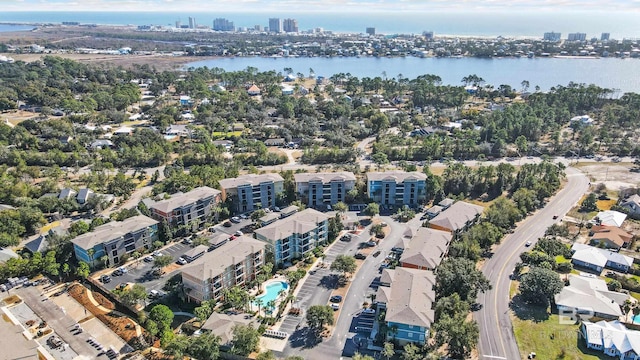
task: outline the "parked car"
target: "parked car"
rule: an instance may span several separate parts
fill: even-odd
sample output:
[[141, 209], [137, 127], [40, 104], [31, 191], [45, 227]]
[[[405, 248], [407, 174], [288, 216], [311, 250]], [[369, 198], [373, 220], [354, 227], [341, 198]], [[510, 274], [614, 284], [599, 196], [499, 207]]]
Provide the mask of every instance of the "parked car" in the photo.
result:
[[359, 259], [362, 260], [366, 259], [366, 255], [363, 254], [358, 252], [354, 256], [355, 259]]
[[234, 223], [238, 223], [242, 220], [239, 217], [235, 216], [231, 218], [230, 221]]
[[116, 270], [112, 272], [111, 276], [115, 276], [114, 277], [123, 275], [123, 271], [122, 273], [121, 269], [116, 269]]
[[177, 261], [178, 264], [182, 265], [186, 265], [188, 262], [183, 257], [179, 257]]
[[243, 234], [243, 232], [239, 230], [235, 232], [234, 235], [237, 236], [242, 236]]
[[240, 217], [241, 219], [245, 219], [245, 220], [249, 218], [246, 214], [241, 214]]
[[351, 241], [351, 237], [352, 238], [350, 234], [346, 234], [344, 235], [339, 239], [342, 241], [347, 242]]
[[211, 233], [216, 233], [216, 231], [215, 227], [209, 227], [208, 231]]
[[231, 227], [232, 225], [233, 224], [229, 221], [227, 221], [223, 223], [223, 226], [226, 227]]
[[369, 241], [364, 244], [368, 247], [372, 247], [376, 246], [376, 242], [369, 240], [371, 241]]
[[376, 257], [380, 255], [381, 251], [379, 250], [378, 250], [371, 255], [374, 257]]
[[152, 256], [146, 256], [144, 259], [145, 262], [152, 262], [154, 261], [154, 257]]
[[339, 310], [340, 306], [337, 304], [333, 303], [330, 305], [333, 310], [335, 311]]
[[122, 266], [117, 269], [123, 274], [128, 273], [128, 269], [124, 266]]
[[108, 275], [102, 275], [100, 279], [101, 282], [107, 284], [105, 283], [109, 283], [111, 281], [111, 277]]
[[363, 309], [362, 313], [365, 314], [375, 314], [376, 311], [374, 309], [370, 308], [367, 308]]
[[334, 303], [338, 303], [342, 301], [343, 299], [344, 298], [340, 295], [335, 295], [330, 297], [330, 302]]
[[193, 240], [189, 239], [190, 238], [185, 238], [182, 242], [183, 244], [190, 245], [193, 243]]
[[163, 254], [159, 251], [155, 251], [151, 254], [155, 257], [157, 257], [162, 255]]

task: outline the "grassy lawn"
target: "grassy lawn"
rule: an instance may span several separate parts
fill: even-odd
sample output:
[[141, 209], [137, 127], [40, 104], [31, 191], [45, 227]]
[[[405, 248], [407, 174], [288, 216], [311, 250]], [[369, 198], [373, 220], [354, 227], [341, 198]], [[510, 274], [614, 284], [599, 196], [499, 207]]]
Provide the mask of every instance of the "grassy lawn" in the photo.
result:
[[[548, 314], [546, 309], [536, 308], [531, 308], [519, 311], [520, 317], [513, 317], [513, 325], [514, 331], [519, 348], [523, 358], [532, 351], [536, 353], [539, 359], [591, 360], [600, 359], [610, 359], [603, 354], [587, 350], [579, 336], [579, 325], [570, 325], [560, 324], [558, 315]], [[526, 315], [521, 313], [526, 311]]]
[[612, 199], [610, 200], [598, 200], [596, 203], [599, 210], [610, 210], [612, 206], [616, 204], [617, 202], [617, 200]]
[[571, 260], [570, 259], [566, 259], [563, 255], [559, 255], [555, 257], [556, 264], [567, 263], [571, 262]]
[[213, 131], [212, 136], [217, 137], [229, 137], [233, 136], [238, 137], [242, 135], [242, 131], [233, 131], [229, 132], [214, 132]]

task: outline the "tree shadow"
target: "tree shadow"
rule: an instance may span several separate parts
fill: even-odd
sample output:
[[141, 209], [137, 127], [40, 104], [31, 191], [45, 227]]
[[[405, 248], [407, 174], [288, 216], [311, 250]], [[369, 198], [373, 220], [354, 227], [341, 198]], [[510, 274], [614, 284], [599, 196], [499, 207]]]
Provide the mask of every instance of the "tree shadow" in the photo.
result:
[[312, 329], [307, 326], [294, 331], [289, 337], [289, 343], [292, 348], [296, 348], [307, 349], [312, 348], [316, 346], [322, 342], [322, 339], [319, 333]]
[[330, 274], [322, 277], [319, 282], [319, 286], [320, 286], [326, 289], [337, 289], [339, 285], [340, 281], [340, 276], [337, 274]]
[[522, 320], [530, 320], [536, 322], [542, 322], [548, 320], [551, 313], [548, 311], [548, 307], [544, 306], [529, 304], [525, 303], [522, 299], [520, 295], [514, 296], [509, 305], [512, 310], [517, 317]]

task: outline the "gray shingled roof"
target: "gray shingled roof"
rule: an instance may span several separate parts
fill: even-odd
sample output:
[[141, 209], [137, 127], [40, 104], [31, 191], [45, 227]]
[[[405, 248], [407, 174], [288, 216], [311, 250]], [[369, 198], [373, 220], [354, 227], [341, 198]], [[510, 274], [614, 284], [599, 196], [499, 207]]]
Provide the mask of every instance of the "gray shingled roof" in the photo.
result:
[[380, 287], [377, 293], [376, 300], [380, 302], [386, 299], [386, 314], [385, 321], [417, 326], [420, 326], [429, 328], [434, 320], [434, 310], [432, 310], [432, 304], [435, 300], [435, 290], [433, 289], [436, 280], [433, 272], [428, 270], [421, 270], [405, 268], [396, 268], [393, 277], [389, 290], [381, 290], [385, 287]]
[[458, 201], [445, 210], [440, 213], [431, 220], [429, 222], [430, 225], [435, 225], [455, 231], [464, 227], [466, 223], [475, 219], [477, 215], [481, 215], [485, 209], [481, 206], [461, 201]]
[[220, 345], [227, 345], [233, 340], [233, 328], [237, 325], [247, 325], [253, 323], [253, 319], [244, 314], [230, 315], [218, 313], [214, 312], [205, 322], [202, 326], [202, 329], [212, 331], [210, 332], [220, 337]]
[[450, 232], [437, 230], [421, 227], [417, 231], [406, 247], [400, 259], [400, 263], [407, 263], [429, 269], [435, 269], [441, 262], [445, 253], [447, 253], [452, 236]]
[[175, 209], [190, 204], [194, 203], [201, 199], [211, 196], [216, 196], [221, 193], [220, 191], [206, 186], [202, 186], [185, 193], [177, 193], [172, 195], [170, 199], [159, 201], [152, 205], [152, 208], [165, 213], [171, 212]]
[[245, 235], [243, 235], [234, 240], [223, 245], [214, 251], [205, 253], [204, 255], [183, 268], [181, 272], [201, 281], [220, 275], [226, 268], [239, 262], [245, 258], [250, 254], [265, 248], [265, 243], [251, 238]]
[[314, 209], [306, 209], [291, 216], [256, 230], [255, 233], [271, 240], [276, 240], [286, 238], [294, 234], [303, 234], [313, 230], [317, 227], [319, 223], [329, 219], [329, 216]]
[[388, 172], [371, 172], [367, 173], [367, 181], [378, 181], [388, 179], [395, 179], [399, 183], [411, 179], [426, 180], [427, 176], [424, 173], [418, 172], [390, 171]]
[[138, 215], [119, 222], [114, 221], [98, 226], [92, 231], [76, 237], [70, 241], [85, 250], [90, 249], [99, 244], [119, 237], [131, 232], [134, 232], [159, 223], [155, 220], [143, 215]]
[[350, 172], [346, 172], [335, 172], [313, 173], [298, 173], [294, 174], [294, 178], [296, 183], [303, 182], [316, 181], [320, 181], [323, 183], [328, 183], [332, 181], [340, 180], [345, 181], [355, 181], [356, 179], [354, 174]]
[[588, 276], [582, 276], [569, 274], [569, 286], [564, 287], [560, 293], [555, 295], [555, 303], [559, 306], [592, 311], [613, 316], [621, 316], [622, 314], [620, 307], [626, 300], [630, 298], [627, 294], [617, 292], [609, 291], [604, 280]]
[[220, 180], [219, 183], [221, 188], [226, 189], [236, 188], [243, 185], [249, 184], [252, 186], [259, 185], [260, 183], [273, 181], [274, 182], [285, 181], [279, 174], [275, 173], [267, 173], [265, 174], [248, 174], [239, 176], [235, 178], [231, 178]]

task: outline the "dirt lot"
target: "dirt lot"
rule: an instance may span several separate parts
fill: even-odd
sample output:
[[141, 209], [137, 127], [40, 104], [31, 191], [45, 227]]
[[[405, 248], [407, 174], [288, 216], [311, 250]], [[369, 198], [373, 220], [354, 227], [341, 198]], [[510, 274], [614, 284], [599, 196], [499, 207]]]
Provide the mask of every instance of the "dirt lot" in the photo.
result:
[[640, 184], [640, 173], [632, 172], [630, 170], [634, 164], [628, 163], [579, 163], [575, 166], [583, 172], [590, 178], [592, 183], [604, 183], [609, 190], [619, 190], [624, 188], [635, 187]]

